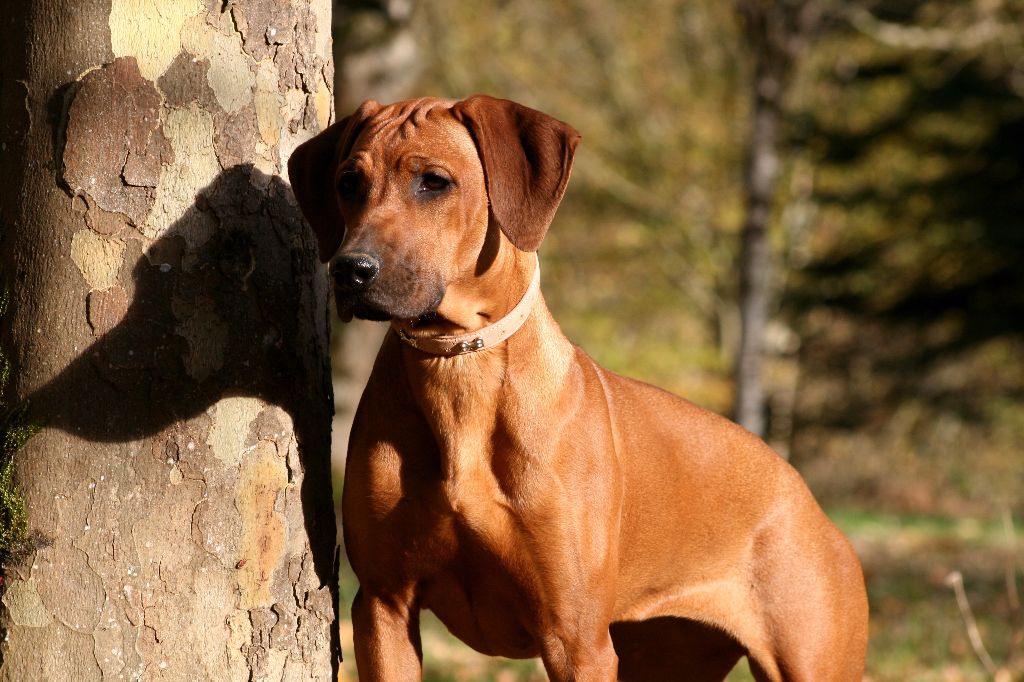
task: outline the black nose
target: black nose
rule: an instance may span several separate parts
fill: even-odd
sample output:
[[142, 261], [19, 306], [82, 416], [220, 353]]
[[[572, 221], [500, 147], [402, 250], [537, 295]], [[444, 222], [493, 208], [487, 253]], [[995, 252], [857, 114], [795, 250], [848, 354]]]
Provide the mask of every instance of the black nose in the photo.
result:
[[362, 291], [368, 288], [380, 271], [380, 263], [378, 259], [368, 254], [362, 253], [352, 253], [341, 255], [334, 259], [330, 266], [330, 273], [336, 284], [340, 288], [351, 291]]

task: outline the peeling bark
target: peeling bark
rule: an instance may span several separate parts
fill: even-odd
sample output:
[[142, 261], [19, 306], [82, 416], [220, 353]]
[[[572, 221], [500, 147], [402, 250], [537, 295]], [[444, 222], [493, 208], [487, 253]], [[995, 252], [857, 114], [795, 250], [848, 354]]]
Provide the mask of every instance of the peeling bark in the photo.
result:
[[329, 4], [259, 0], [225, 3], [196, 0], [31, 0], [12, 10], [14, 28], [0, 63], [0, 210], [2, 266], [15, 294], [13, 319], [3, 338], [16, 354], [15, 394], [31, 403], [31, 418], [45, 427], [19, 454], [17, 480], [27, 500], [30, 528], [42, 541], [22, 563], [5, 567], [0, 606], [0, 680], [56, 679], [327, 679], [336, 674], [338, 652], [334, 563], [335, 532], [330, 481], [330, 399], [326, 278], [316, 263], [314, 242], [281, 175], [290, 151], [331, 120]]
[[160, 94], [153, 83], [141, 77], [135, 58], [126, 57], [87, 72], [78, 83], [68, 114], [63, 178], [74, 195], [87, 196], [104, 211], [123, 213], [132, 225], [140, 225], [154, 205], [154, 190], [159, 182], [161, 162], [169, 162], [166, 140], [160, 132]]

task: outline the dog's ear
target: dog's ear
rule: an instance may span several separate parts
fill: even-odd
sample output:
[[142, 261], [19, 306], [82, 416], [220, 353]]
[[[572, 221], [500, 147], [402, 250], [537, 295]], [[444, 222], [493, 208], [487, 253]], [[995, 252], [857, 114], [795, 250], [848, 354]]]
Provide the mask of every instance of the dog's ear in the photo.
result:
[[536, 251], [542, 242], [563, 195], [569, 178], [575, 149], [580, 139], [579, 133], [570, 126], [545, 114], [510, 101], [477, 94], [453, 106], [455, 117], [466, 126], [473, 138], [482, 162], [492, 217], [515, 246], [524, 251]]
[[288, 173], [294, 194], [304, 215], [315, 232], [321, 262], [328, 262], [343, 241], [345, 228], [338, 202], [335, 174], [339, 163], [347, 158], [366, 121], [382, 107], [374, 100], [367, 100], [352, 114], [337, 122], [297, 147], [288, 159]]

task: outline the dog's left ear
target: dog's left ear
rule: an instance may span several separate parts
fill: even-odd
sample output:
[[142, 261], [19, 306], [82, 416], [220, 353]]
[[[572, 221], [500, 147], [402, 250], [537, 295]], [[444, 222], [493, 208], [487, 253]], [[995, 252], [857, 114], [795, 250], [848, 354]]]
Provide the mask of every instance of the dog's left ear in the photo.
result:
[[473, 138], [482, 162], [492, 217], [515, 246], [524, 251], [536, 251], [542, 242], [564, 193], [569, 179], [575, 149], [581, 138], [580, 134], [570, 126], [545, 114], [508, 100], [476, 95], [456, 104], [452, 110], [456, 118], [466, 126]]
[[316, 236], [320, 261], [325, 263], [329, 261], [340, 246], [344, 236], [345, 226], [338, 202], [335, 174], [339, 163], [347, 158], [364, 122], [382, 107], [374, 100], [367, 100], [352, 114], [333, 124], [317, 135], [298, 146], [288, 159], [288, 173], [292, 188], [300, 207]]

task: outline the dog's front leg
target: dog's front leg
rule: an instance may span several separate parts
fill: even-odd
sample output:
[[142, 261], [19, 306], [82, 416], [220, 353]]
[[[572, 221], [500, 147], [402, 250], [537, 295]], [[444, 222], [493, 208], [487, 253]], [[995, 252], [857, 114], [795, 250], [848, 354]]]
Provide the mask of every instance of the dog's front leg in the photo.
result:
[[603, 627], [587, 628], [583, 631], [578, 631], [579, 623], [571, 631], [548, 635], [542, 643], [542, 660], [548, 675], [552, 682], [614, 682], [617, 678], [618, 661], [607, 626]]
[[356, 661], [360, 680], [367, 682], [404, 682], [421, 679], [421, 648], [418, 610], [411, 601], [396, 602], [371, 595], [360, 589], [353, 602], [352, 615]]

